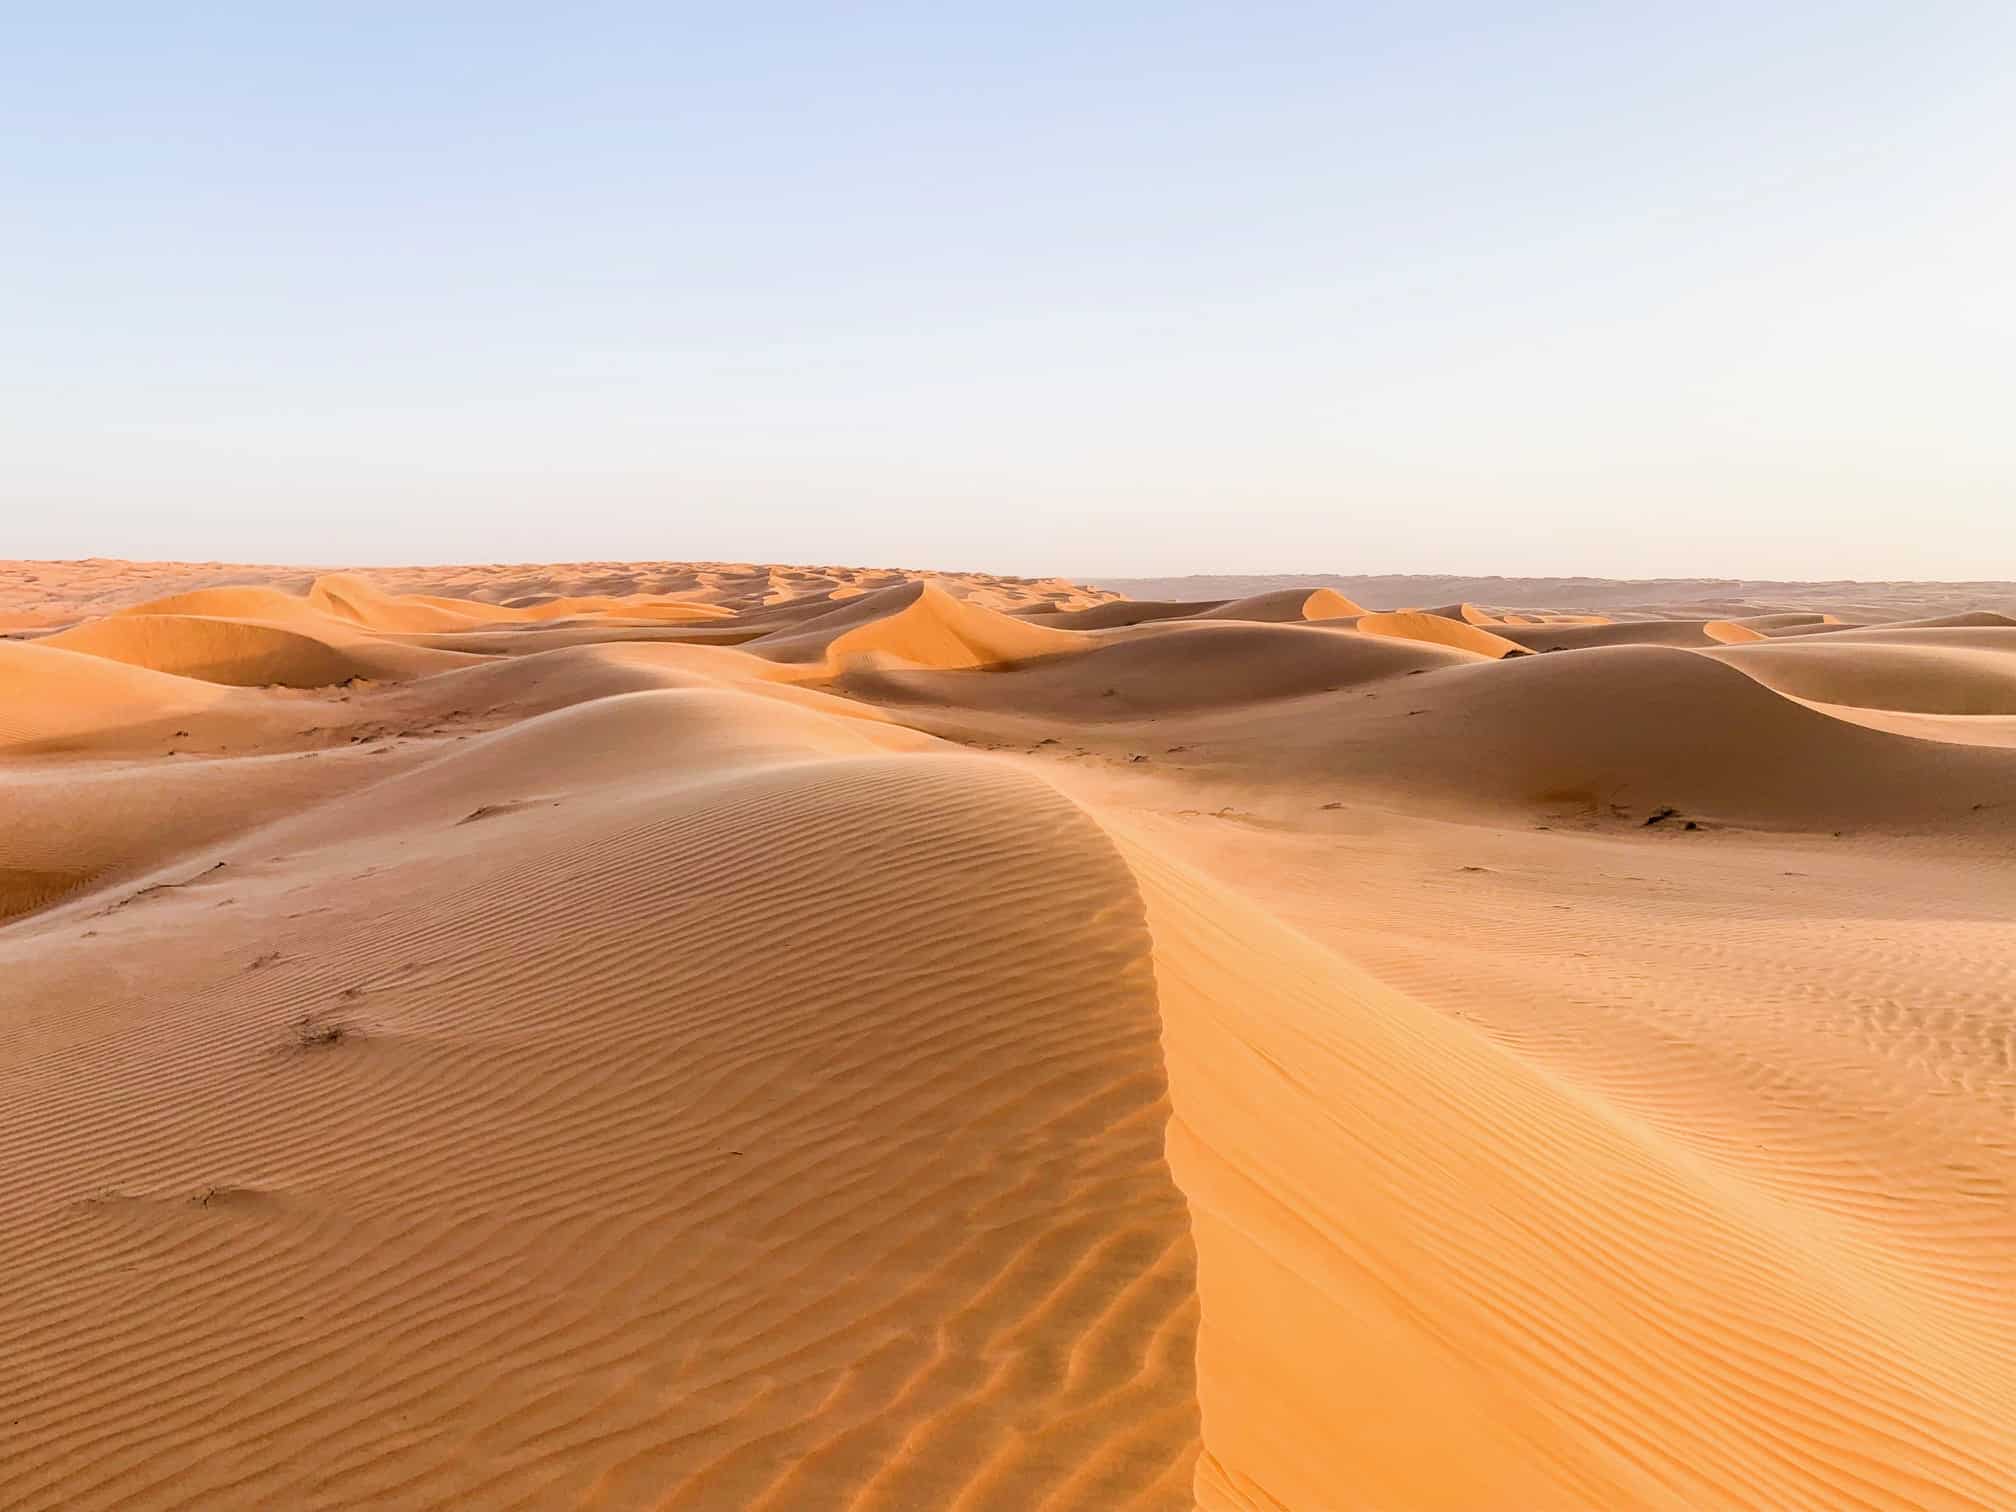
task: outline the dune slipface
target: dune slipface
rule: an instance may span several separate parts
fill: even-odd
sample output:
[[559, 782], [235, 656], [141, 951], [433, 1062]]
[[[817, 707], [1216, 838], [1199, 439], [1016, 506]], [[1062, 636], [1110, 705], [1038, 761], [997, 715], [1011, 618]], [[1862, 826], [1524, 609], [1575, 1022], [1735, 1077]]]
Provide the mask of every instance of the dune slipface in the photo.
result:
[[1364, 614], [1366, 610], [1349, 599], [1329, 589], [1289, 589], [1245, 598], [1202, 609], [1201, 618], [1271, 622], [1331, 619]]
[[1526, 654], [1527, 648], [1480, 626], [1496, 622], [1484, 617], [1471, 618], [1477, 613], [1465, 604], [1466, 617], [1454, 617], [1437, 612], [1414, 611], [1367, 614], [1358, 619], [1354, 626], [1360, 633], [1415, 640], [1444, 645], [1494, 658]]
[[2016, 835], [2016, 632], [1995, 613], [1846, 626], [1822, 609], [1635, 605], [1611, 624], [1559, 590], [1532, 606], [1374, 612], [1326, 588], [1137, 603], [1057, 580], [737, 563], [584, 564], [349, 572], [71, 563], [1, 597], [28, 638], [0, 640], [0, 1075], [9, 1179], [0, 1189], [0, 1504], [9, 1507], [1232, 1508], [2006, 1508], [2016, 1503], [2016, 1012], [2008, 934]]

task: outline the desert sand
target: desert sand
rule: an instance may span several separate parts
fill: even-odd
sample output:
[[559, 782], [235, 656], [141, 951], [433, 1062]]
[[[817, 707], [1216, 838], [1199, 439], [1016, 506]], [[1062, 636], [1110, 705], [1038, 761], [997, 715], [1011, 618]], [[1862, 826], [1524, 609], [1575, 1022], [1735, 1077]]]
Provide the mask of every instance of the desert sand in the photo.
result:
[[904, 570], [622, 563], [315, 572], [234, 563], [0, 563], [0, 1277], [0, 1507], [1983, 1509], [2016, 1507], [2016, 606], [1997, 585], [1591, 585], [1588, 580], [1345, 579], [1105, 585]]

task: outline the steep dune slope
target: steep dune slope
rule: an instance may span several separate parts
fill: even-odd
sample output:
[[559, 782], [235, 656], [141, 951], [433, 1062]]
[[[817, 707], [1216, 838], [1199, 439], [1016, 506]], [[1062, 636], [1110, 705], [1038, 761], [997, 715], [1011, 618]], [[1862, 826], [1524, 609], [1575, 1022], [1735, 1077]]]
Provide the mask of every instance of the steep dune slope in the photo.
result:
[[1398, 611], [1361, 616], [1352, 626], [1360, 633], [1443, 645], [1496, 659], [1527, 654], [1527, 647], [1480, 627], [1482, 623], [1454, 618], [1431, 612]]
[[1981, 1508], [2016, 1499], [2016, 1435], [1996, 1404], [2016, 1394], [2016, 1355], [2007, 1329], [1998, 1338], [1841, 1237], [1824, 1213], [1708, 1168], [1639, 1122], [1518, 1061], [1462, 1024], [1393, 993], [1190, 872], [1130, 845], [1147, 896], [1174, 1104], [1169, 1157], [1192, 1206], [1203, 1308], [1198, 1369], [1206, 1448], [1198, 1489], [1205, 1507]]
[[1711, 620], [1702, 625], [1701, 630], [1705, 637], [1718, 645], [1740, 645], [1764, 641], [1768, 638], [1764, 631], [1737, 621], [1727, 620]]

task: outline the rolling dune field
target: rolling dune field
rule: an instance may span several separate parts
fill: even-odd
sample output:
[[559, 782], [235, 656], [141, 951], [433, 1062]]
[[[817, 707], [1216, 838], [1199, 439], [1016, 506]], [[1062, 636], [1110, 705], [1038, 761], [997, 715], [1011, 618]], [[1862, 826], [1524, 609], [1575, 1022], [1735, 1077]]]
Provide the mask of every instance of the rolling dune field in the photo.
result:
[[1056, 579], [735, 563], [362, 569], [96, 562], [0, 564], [0, 1460], [0, 1508], [1698, 1509], [2016, 1508], [2016, 615], [1917, 585], [1658, 585], [1379, 579], [1144, 584], [1140, 599]]

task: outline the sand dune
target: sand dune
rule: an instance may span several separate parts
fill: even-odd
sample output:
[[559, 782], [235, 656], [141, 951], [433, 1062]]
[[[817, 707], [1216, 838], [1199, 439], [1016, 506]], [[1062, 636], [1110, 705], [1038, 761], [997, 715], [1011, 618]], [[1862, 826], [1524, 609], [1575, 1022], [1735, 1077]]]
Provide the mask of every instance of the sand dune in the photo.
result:
[[1516, 611], [1543, 605], [1570, 612], [1705, 619], [1779, 613], [1831, 613], [1855, 620], [1896, 621], [1978, 611], [2016, 613], [2016, 581], [1943, 582], [1680, 578], [1617, 580], [1595, 578], [1410, 575], [1264, 574], [1098, 579], [1096, 588], [1135, 599], [1224, 600], [1293, 588], [1330, 588], [1368, 606], [1389, 608], [1431, 604], [1497, 606]]
[[1614, 623], [1610, 616], [1550, 610], [1530, 610], [1526, 611], [1506, 611], [1497, 617], [1499, 625], [1560, 625], [1583, 626], [1606, 625]]
[[0, 751], [21, 752], [76, 748], [114, 741], [157, 743], [180, 721], [221, 712], [241, 712], [249, 706], [208, 685], [45, 644], [0, 643]]
[[990, 672], [884, 667], [854, 674], [841, 684], [851, 692], [906, 703], [904, 718], [931, 724], [971, 711], [1005, 723], [988, 727], [1026, 732], [1094, 721], [1111, 726], [1182, 711], [1211, 714], [1328, 693], [1434, 669], [1473, 663], [1479, 656], [1435, 643], [1343, 633], [1292, 623], [1241, 626], [1185, 622], [1149, 625], [1066, 656]]
[[754, 653], [793, 664], [817, 660], [823, 672], [838, 673], [861, 663], [894, 663], [947, 669], [993, 665], [1073, 652], [1086, 647], [1080, 637], [954, 598], [937, 584], [922, 581], [850, 598], [837, 608], [750, 643]]
[[[1765, 641], [1767, 637], [1764, 631], [1754, 626], [1731, 620], [1711, 620], [1700, 626], [1702, 634], [1709, 640], [1719, 645], [1737, 645]], [[1814, 625], [1799, 628], [1819, 628]]]
[[[679, 1505], [946, 1504], [958, 1493], [1010, 1505], [1187, 1505], [1195, 1441], [1193, 1261], [1183, 1204], [1161, 1154], [1167, 1110], [1145, 936], [1119, 860], [1074, 838], [1088, 826], [1041, 786], [960, 763], [817, 760], [583, 793], [426, 830], [429, 852], [346, 888], [304, 952], [280, 926], [295, 887], [382, 855], [382, 828], [282, 861], [233, 851], [235, 908], [200, 956], [168, 961], [145, 995], [116, 995], [44, 1062], [103, 1061], [83, 1101], [57, 1077], [21, 1086], [10, 1105], [36, 1134], [10, 1250], [46, 1261], [7, 1330], [9, 1360], [32, 1363], [55, 1318], [101, 1319], [66, 1343], [67, 1380], [11, 1392], [10, 1505], [71, 1505], [145, 1497], [365, 1500], [645, 1499]], [[258, 1439], [189, 1467], [171, 1447], [207, 1422], [260, 1422]], [[165, 996], [173, 1040], [156, 1054], [122, 1054], [117, 1024]], [[164, 1149], [158, 1114], [135, 1087], [170, 1084], [195, 1139]], [[176, 893], [147, 917], [215, 907], [215, 888]], [[787, 919], [801, 949], [769, 949]], [[80, 1254], [120, 1256], [121, 1266], [76, 1266]], [[60, 972], [37, 987], [75, 993]]]
[[[1181, 776], [1202, 769], [1266, 792], [1329, 783], [1379, 793], [1381, 803], [1409, 802], [1492, 817], [1519, 815], [1552, 822], [1639, 825], [1663, 810], [1685, 821], [1789, 831], [1836, 830], [2007, 832], [2016, 821], [2016, 769], [1999, 755], [1900, 738], [1826, 715], [1704, 655], [1658, 647], [1621, 647], [1496, 662], [1436, 647], [1442, 657], [1381, 664], [1362, 658], [1351, 635], [1334, 661], [1295, 665], [1252, 644], [1215, 646], [1200, 685], [1217, 697], [1186, 698], [1176, 668], [1188, 668], [1172, 626], [1153, 638], [1060, 665], [999, 672], [984, 678], [896, 679], [929, 704], [902, 716], [921, 727], [983, 744], [1027, 744], [1046, 736], [1113, 759], [1145, 753], [1162, 773]], [[1098, 675], [1129, 663], [1168, 671], [1159, 679]]]
[[1198, 618], [1273, 622], [1332, 619], [1364, 614], [1366, 610], [1349, 599], [1329, 589], [1304, 590], [1288, 589], [1230, 601], [1202, 611]]
[[1448, 616], [1435, 611], [1395, 612], [1363, 615], [1353, 626], [1359, 633], [1435, 643], [1493, 658], [1527, 654], [1527, 647], [1482, 628], [1483, 621], [1473, 621]]
[[1910, 737], [1957, 744], [2005, 746], [2016, 745], [2016, 715], [1917, 713], [1806, 700], [1810, 706], [1843, 721]]
[[1820, 627], [1842, 623], [1833, 615], [1822, 613], [1779, 612], [1747, 616], [1731, 621], [1741, 626], [1768, 634], [1787, 631], [1800, 631], [1809, 632]]
[[608, 595], [588, 595], [547, 599], [522, 611], [531, 620], [549, 620], [593, 615], [645, 620], [700, 621], [729, 617], [733, 611], [719, 604], [646, 599], [634, 600]]
[[1398, 612], [1411, 614], [1415, 613], [1477, 626], [1493, 626], [1503, 623], [1498, 617], [1477, 605], [1469, 602], [1455, 602], [1430, 608], [1410, 608]]
[[285, 624], [182, 614], [123, 614], [92, 621], [46, 638], [40, 643], [199, 680], [236, 686], [324, 687], [357, 679], [398, 680], [445, 670], [467, 659], [447, 651], [429, 650], [344, 635], [323, 636]]
[[[846, 567], [774, 567], [757, 564], [613, 562], [337, 569], [213, 563], [131, 562], [91, 559], [62, 562], [0, 561], [0, 626], [60, 624], [129, 606], [214, 588], [236, 593], [250, 585], [304, 598], [322, 576], [368, 589], [366, 597], [411, 595], [422, 601], [447, 599], [460, 616], [481, 615], [485, 610], [534, 607], [553, 599], [607, 597], [640, 602], [676, 601], [743, 612], [776, 597], [846, 595], [916, 580], [936, 581], [959, 596], [1002, 611], [1035, 606], [1072, 611], [1119, 597], [1060, 579], [1032, 579], [988, 574]], [[190, 607], [165, 612], [230, 612]]]
[[1902, 638], [1848, 642], [1830, 637], [1731, 648], [1717, 657], [1778, 691], [1806, 700], [1899, 712], [1968, 715], [2016, 714], [2016, 632], [2004, 631], [2011, 637], [2005, 645], [1975, 645]]
[[[1697, 619], [1661, 619], [1587, 623], [1550, 622], [1537, 625], [1503, 624], [1493, 633], [1535, 651], [1583, 650], [1599, 646], [1628, 645], [1667, 645], [1701, 649], [1718, 643], [1706, 630], [1709, 622]], [[1739, 638], [1747, 638], [1747, 632], [1738, 631]]]
[[1912, 620], [1893, 621], [1881, 628], [1889, 630], [1938, 629], [1949, 628], [2003, 628], [2016, 627], [2016, 615], [1992, 611], [1971, 611], [1962, 613]]
[[1227, 606], [1217, 602], [1142, 602], [1130, 600], [1117, 600], [1075, 610], [1057, 610], [1045, 605], [1033, 606], [1015, 612], [1038, 623], [1054, 628], [1090, 631], [1118, 628], [1165, 619], [1182, 619], [1206, 617]]
[[338, 624], [306, 595], [290, 593], [274, 587], [255, 585], [236, 585], [195, 589], [121, 607], [114, 611], [117, 616], [193, 616], [305, 627], [312, 632], [328, 633]]
[[493, 606], [472, 604], [458, 608], [445, 606], [439, 598], [417, 595], [397, 595], [384, 592], [358, 574], [334, 574], [317, 578], [306, 596], [311, 607], [372, 630], [418, 632], [469, 629], [501, 619], [518, 617], [517, 612], [501, 610]]
[[1320, 585], [1133, 604], [1053, 580], [736, 563], [304, 571], [53, 563], [7, 590], [36, 639], [0, 641], [0, 1061], [11, 1177], [0, 1192], [0, 1505], [11, 1507], [1659, 1508], [2005, 1508], [2016, 1503], [2016, 1079], [2008, 932], [2016, 817], [2016, 630], [1994, 613], [1848, 627], [1799, 606], [1670, 609], [1613, 623], [1487, 593], [1432, 611], [1370, 613]]

